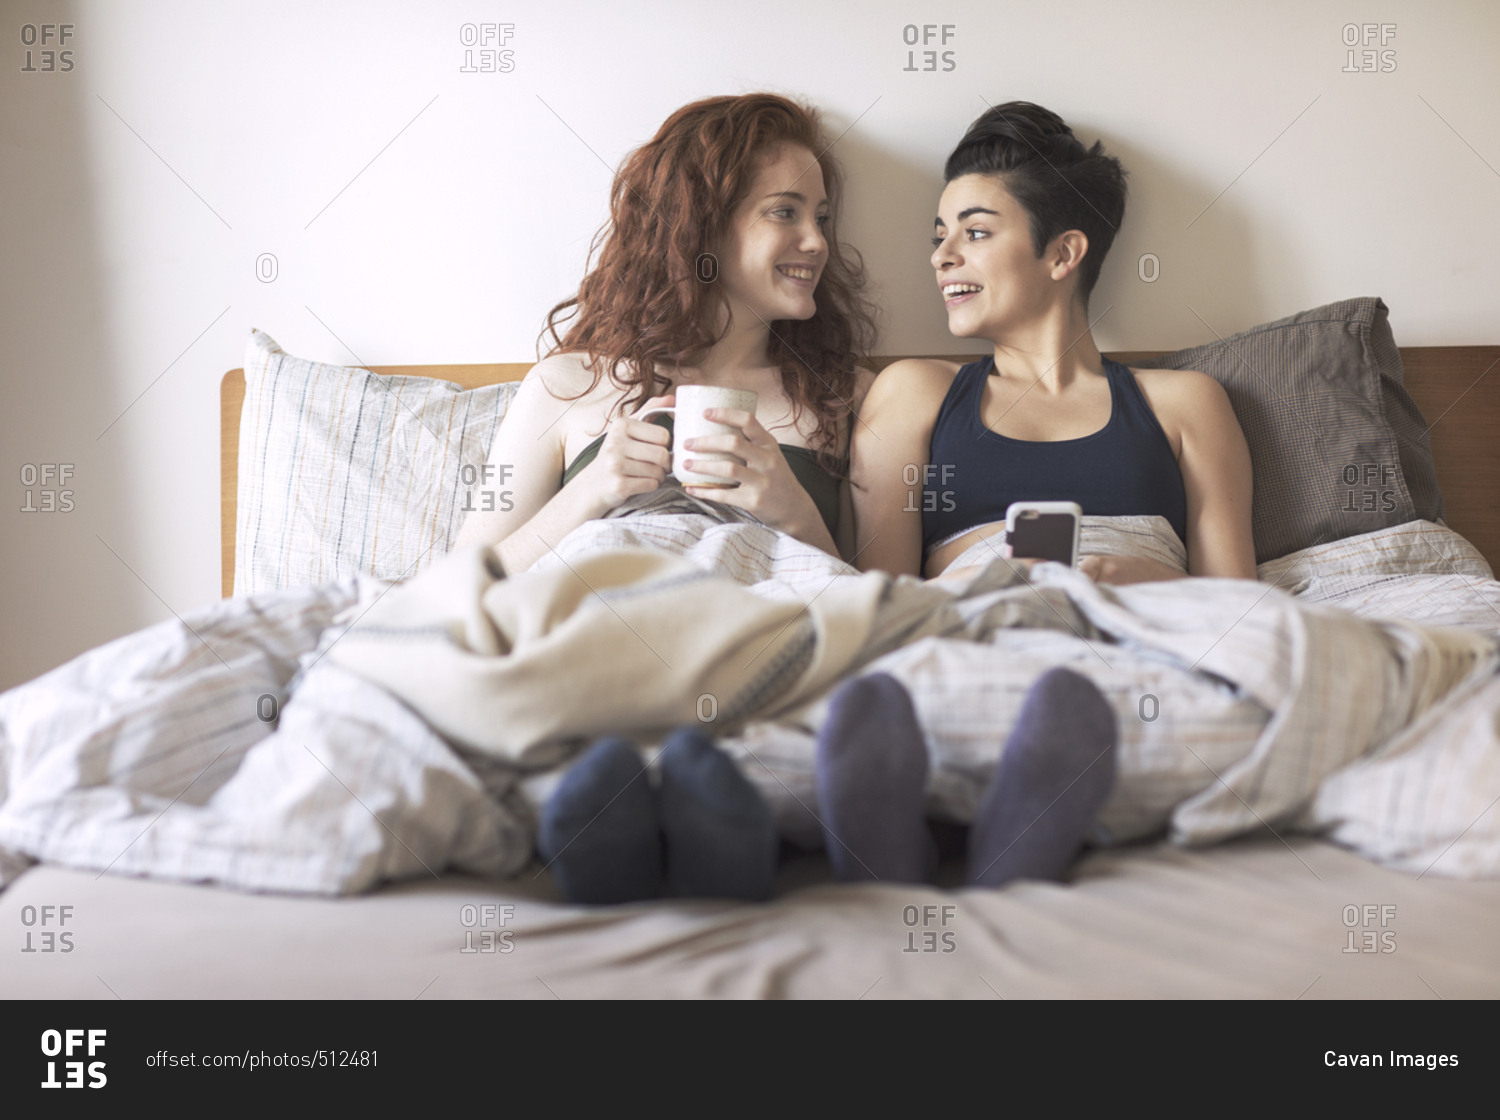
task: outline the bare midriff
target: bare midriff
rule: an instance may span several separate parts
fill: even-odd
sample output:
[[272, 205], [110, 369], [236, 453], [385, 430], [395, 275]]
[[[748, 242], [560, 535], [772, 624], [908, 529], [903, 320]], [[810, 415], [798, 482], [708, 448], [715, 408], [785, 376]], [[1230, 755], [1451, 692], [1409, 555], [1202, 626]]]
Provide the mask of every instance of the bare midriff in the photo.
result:
[[[977, 526], [961, 536], [934, 549], [924, 561], [924, 576], [930, 579], [942, 574], [949, 565], [966, 550], [981, 540], [998, 535], [1003, 535], [1006, 527], [1004, 521]], [[993, 557], [1002, 555], [999, 542], [995, 542]]]

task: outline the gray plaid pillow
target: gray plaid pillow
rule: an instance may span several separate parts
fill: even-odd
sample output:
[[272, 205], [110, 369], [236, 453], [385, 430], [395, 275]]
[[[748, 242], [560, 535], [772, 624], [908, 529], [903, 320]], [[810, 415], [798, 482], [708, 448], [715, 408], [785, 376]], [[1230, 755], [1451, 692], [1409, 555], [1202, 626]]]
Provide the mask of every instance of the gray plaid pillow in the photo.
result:
[[1138, 363], [1143, 368], [1198, 369], [1224, 385], [1248, 443], [1254, 472], [1253, 531], [1258, 564], [1310, 546], [1416, 520], [1440, 521], [1444, 511], [1423, 416], [1404, 388], [1402, 363], [1388, 323], [1388, 307], [1377, 297], [1341, 301], [1258, 326], [1220, 341]]
[[240, 423], [234, 594], [238, 595], [325, 582], [363, 572], [394, 581], [414, 574], [447, 554], [468, 511], [495, 507], [500, 484], [485, 477], [483, 464], [518, 383], [503, 383], [467, 390], [455, 383], [422, 377], [378, 374], [367, 369], [321, 363], [288, 355], [267, 333], [252, 330], [245, 357], [246, 392]]

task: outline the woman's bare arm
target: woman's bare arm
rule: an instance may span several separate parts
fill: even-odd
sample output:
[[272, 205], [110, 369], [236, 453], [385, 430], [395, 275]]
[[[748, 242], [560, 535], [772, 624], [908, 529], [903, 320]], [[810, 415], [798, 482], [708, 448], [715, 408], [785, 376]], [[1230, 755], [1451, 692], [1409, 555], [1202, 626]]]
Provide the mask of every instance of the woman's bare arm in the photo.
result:
[[1252, 472], [1248, 446], [1223, 386], [1199, 371], [1173, 371], [1165, 377], [1158, 373], [1148, 392], [1153, 410], [1180, 433], [1178, 464], [1185, 489], [1188, 569], [1187, 574], [1143, 557], [1095, 555], [1081, 558], [1078, 568], [1099, 583], [1123, 584], [1194, 577], [1257, 579], [1251, 523]]
[[[853, 501], [853, 492], [849, 479], [840, 481], [839, 493], [838, 533], [834, 536], [838, 553], [846, 562], [853, 563], [858, 549], [855, 537], [855, 509]], [[857, 377], [843, 452], [845, 456], [852, 459], [854, 434], [862, 421], [862, 410], [869, 391], [877, 376], [874, 371], [863, 367], [856, 367]]]
[[1179, 463], [1186, 492], [1189, 570], [1193, 576], [1246, 579], [1257, 579], [1251, 520], [1253, 475], [1248, 445], [1223, 386], [1209, 376], [1192, 370], [1193, 376], [1182, 386], [1182, 445]]
[[[548, 362], [542, 362], [529, 371], [512, 400], [493, 443], [481, 478], [479, 496], [471, 495], [470, 503], [478, 508], [465, 518], [454, 547], [483, 543], [496, 546], [507, 572], [521, 571], [546, 550], [538, 537], [554, 541], [587, 519], [588, 507], [579, 508], [577, 492], [565, 496], [560, 490], [566, 428], [558, 422], [573, 402], [555, 397], [548, 391]], [[530, 531], [518, 536], [520, 530], [529, 527]], [[569, 380], [555, 375], [554, 381]]]
[[891, 364], [876, 377], [867, 394], [851, 435], [851, 466], [855, 556], [852, 562], [863, 571], [877, 570], [920, 577], [922, 570], [922, 493], [933, 425], [953, 375], [952, 363], [911, 358]]
[[485, 485], [496, 490], [495, 500], [478, 502], [479, 509], [467, 516], [454, 547], [483, 543], [494, 547], [507, 574], [524, 571], [578, 525], [603, 515], [630, 494], [655, 489], [670, 466], [666, 431], [656, 425], [617, 417], [611, 422], [607, 448], [566, 487], [561, 486], [566, 433], [565, 414], [585, 399], [567, 400], [589, 385], [575, 355], [560, 355], [537, 364], [528, 374], [513, 399], [491, 448]]

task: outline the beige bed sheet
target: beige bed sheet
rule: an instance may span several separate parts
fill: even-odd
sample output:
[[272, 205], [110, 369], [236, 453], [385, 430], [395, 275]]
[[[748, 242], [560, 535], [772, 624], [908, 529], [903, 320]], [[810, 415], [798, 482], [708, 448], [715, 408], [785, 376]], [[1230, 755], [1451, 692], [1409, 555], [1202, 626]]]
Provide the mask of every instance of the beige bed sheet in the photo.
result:
[[[1455, 880], [1388, 870], [1320, 840], [1263, 836], [1202, 850], [1146, 845], [1094, 853], [1080, 864], [1072, 885], [1024, 883], [999, 891], [832, 884], [820, 857], [794, 861], [783, 869], [777, 898], [766, 905], [667, 901], [616, 908], [577, 908], [558, 903], [549, 879], [531, 870], [505, 884], [454, 875], [341, 900], [259, 895], [37, 866], [0, 896], [0, 924], [13, 944], [0, 958], [0, 994], [7, 998], [585, 998], [589, 997], [1034, 998], [1043, 997], [1494, 998], [1500, 995], [1500, 882]], [[43, 905], [71, 905], [72, 953], [18, 953], [27, 930], [38, 940]]]

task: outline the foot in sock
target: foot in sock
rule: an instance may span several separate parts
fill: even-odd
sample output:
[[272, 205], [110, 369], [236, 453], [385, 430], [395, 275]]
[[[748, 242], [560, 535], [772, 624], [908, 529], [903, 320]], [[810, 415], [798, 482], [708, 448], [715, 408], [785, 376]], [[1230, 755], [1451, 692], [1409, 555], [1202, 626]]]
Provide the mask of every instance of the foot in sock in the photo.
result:
[[1016, 879], [1060, 880], [1079, 850], [1114, 784], [1117, 720], [1108, 702], [1090, 680], [1061, 667], [1047, 672], [1031, 687], [971, 830], [968, 880], [971, 885], [997, 887]]
[[834, 694], [817, 742], [817, 791], [827, 853], [837, 879], [847, 881], [927, 882], [935, 872], [935, 850], [924, 818], [928, 765], [926, 745], [909, 696], [903, 686], [888, 674], [874, 673], [847, 682]]
[[770, 897], [779, 857], [779, 839], [770, 808], [730, 758], [698, 730], [687, 726], [672, 733], [659, 757], [661, 826], [665, 837], [667, 878], [670, 891], [677, 896], [731, 898], [759, 901]]
[[662, 883], [662, 858], [659, 815], [655, 795], [637, 749], [625, 739], [608, 738], [597, 741], [570, 769], [542, 810], [537, 846], [568, 902], [587, 904], [615, 904], [659, 897]]

